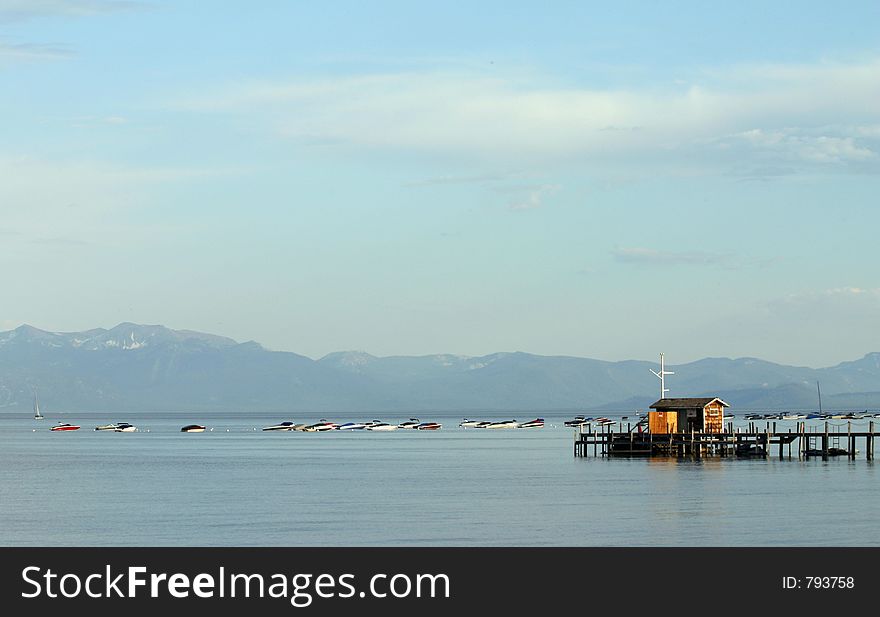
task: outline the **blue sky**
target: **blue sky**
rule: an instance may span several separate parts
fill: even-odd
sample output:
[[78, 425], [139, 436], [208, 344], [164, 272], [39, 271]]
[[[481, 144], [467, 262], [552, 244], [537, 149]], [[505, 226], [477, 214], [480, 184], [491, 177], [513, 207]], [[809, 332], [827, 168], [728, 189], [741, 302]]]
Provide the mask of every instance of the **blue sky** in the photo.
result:
[[504, 350], [623, 359], [652, 359], [663, 350], [672, 363], [708, 356], [750, 356], [820, 367], [880, 350], [880, 283], [876, 261], [880, 157], [880, 6], [875, 2], [678, 3], [488, 2], [477, 3], [119, 2], [107, 0], [0, 0], [0, 265], [3, 275], [0, 329], [28, 323], [51, 330], [76, 330], [131, 321], [214, 332], [316, 357], [339, 349], [362, 349], [378, 355], [444, 353], [475, 355]]

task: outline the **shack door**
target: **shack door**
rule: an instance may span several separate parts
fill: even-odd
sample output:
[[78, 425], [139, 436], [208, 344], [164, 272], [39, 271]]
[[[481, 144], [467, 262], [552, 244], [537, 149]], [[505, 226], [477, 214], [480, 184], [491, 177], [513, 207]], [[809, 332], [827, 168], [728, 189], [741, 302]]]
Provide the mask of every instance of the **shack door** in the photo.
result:
[[690, 409], [685, 412], [685, 427], [684, 425], [685, 432], [689, 432], [693, 430], [695, 432], [703, 432], [703, 420], [701, 410]]

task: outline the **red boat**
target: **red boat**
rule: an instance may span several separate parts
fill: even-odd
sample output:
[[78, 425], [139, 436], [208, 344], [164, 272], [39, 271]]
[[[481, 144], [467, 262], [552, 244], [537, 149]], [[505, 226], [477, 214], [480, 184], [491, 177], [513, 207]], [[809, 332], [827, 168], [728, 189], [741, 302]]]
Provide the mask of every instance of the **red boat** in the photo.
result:
[[59, 422], [59, 423], [55, 425], [50, 428], [51, 431], [72, 431], [79, 430], [81, 427], [78, 425], [74, 425], [67, 423], [63, 423]]
[[416, 426], [416, 430], [438, 430], [442, 428], [441, 424], [434, 422], [425, 422]]

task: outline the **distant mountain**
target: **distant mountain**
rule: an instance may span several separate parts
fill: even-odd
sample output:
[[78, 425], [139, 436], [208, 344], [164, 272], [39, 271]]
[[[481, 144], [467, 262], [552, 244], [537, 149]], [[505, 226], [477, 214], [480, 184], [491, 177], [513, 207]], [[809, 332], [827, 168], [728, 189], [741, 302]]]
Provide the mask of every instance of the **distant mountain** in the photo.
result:
[[[242, 343], [221, 336], [160, 326], [124, 323], [112, 328], [69, 333], [49, 332], [25, 325], [0, 334], [0, 411], [21, 412], [30, 409], [33, 389], [38, 387], [42, 406], [46, 411], [123, 410], [224, 410], [304, 413], [389, 411], [402, 413], [429, 410], [506, 412], [643, 409], [657, 398], [658, 382], [648, 369], [657, 364], [643, 361], [612, 362], [565, 356], [541, 356], [519, 352], [472, 357], [444, 354], [412, 357], [406, 356], [377, 357], [360, 351], [334, 352], [316, 361], [294, 353], [269, 351], [253, 341]], [[689, 396], [719, 395], [738, 409], [817, 408], [816, 381], [821, 383], [825, 408], [880, 408], [880, 353], [873, 353], [857, 360], [822, 369], [782, 365], [751, 358], [709, 358], [669, 368], [676, 373], [668, 382], [672, 395]]]

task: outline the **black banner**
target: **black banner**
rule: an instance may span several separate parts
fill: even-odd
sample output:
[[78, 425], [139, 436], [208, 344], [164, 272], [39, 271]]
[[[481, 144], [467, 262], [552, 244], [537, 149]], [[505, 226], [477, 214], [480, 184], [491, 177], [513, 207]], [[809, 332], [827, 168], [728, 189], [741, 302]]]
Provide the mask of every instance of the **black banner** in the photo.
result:
[[254, 615], [339, 614], [345, 611], [382, 611], [384, 615], [437, 615], [479, 609], [547, 613], [611, 611], [627, 614], [646, 611], [690, 615], [713, 613], [721, 607], [751, 613], [776, 608], [815, 614], [851, 603], [874, 601], [880, 549], [868, 548], [7, 548], [0, 551], [0, 604], [7, 615], [46, 614], [60, 610], [86, 611], [89, 616], [132, 614], [190, 615], [194, 611], [255, 611]]

